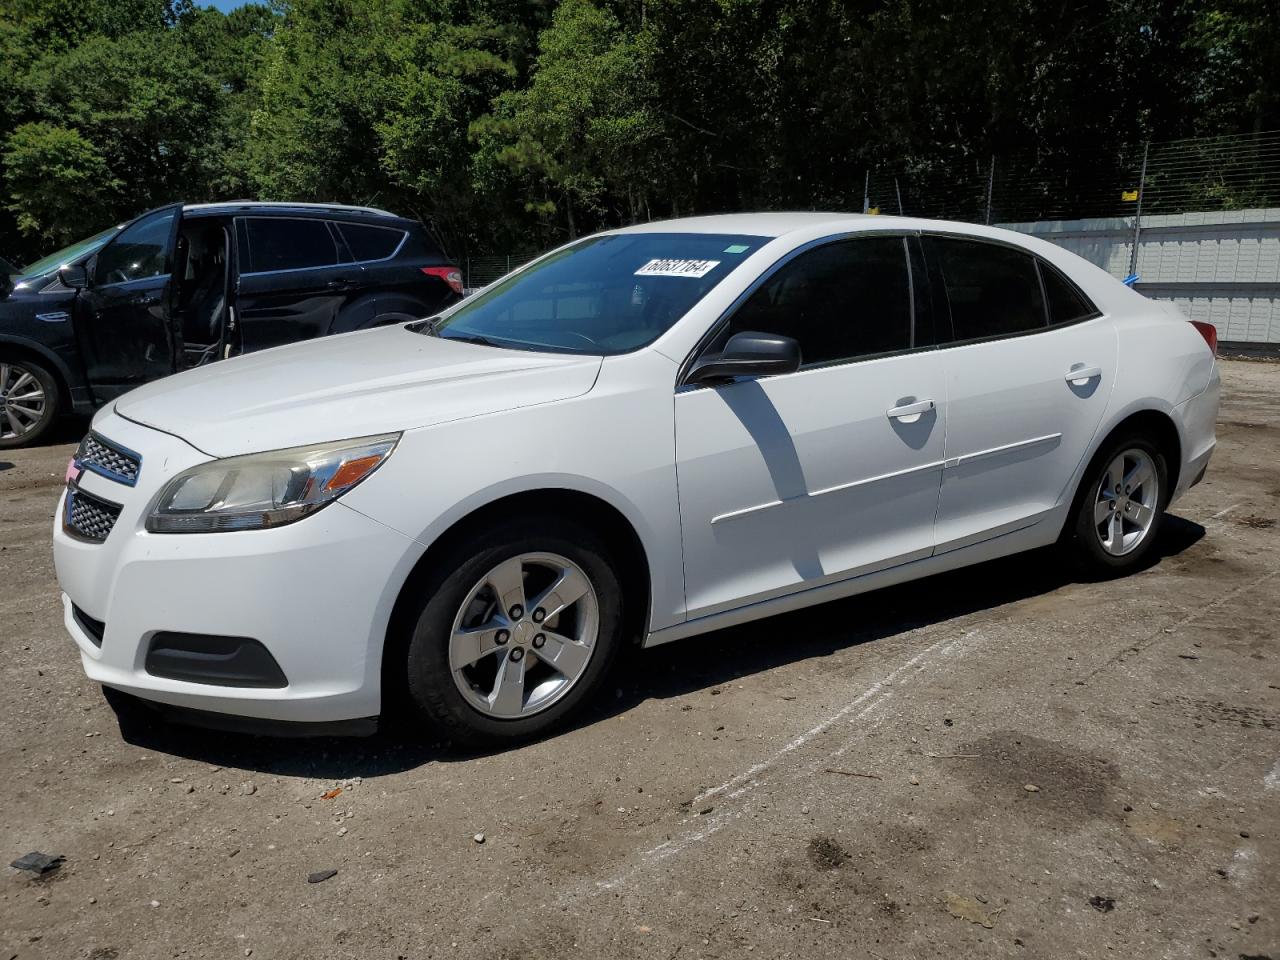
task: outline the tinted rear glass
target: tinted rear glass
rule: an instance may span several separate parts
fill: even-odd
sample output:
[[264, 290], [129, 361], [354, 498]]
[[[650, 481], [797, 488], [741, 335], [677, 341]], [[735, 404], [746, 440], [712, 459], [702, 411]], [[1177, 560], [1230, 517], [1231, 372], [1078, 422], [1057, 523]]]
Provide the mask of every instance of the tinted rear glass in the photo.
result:
[[950, 309], [955, 341], [964, 341], [997, 336], [1007, 336], [1045, 327], [1046, 317], [1035, 261], [1030, 254], [998, 244], [957, 239], [933, 237], [929, 241], [942, 273]]
[[341, 232], [356, 261], [380, 260], [392, 255], [400, 245], [405, 235], [403, 230], [368, 225], [348, 223], [336, 224]]
[[498, 282], [463, 303], [432, 330], [443, 338], [479, 340], [499, 346], [588, 354], [611, 354], [632, 351], [655, 340], [768, 239], [751, 236], [669, 233], [638, 233], [593, 237], [558, 252]]
[[245, 222], [249, 248], [250, 272], [258, 272], [333, 265], [338, 262], [336, 246], [325, 222], [320, 220], [277, 218], [247, 218]]

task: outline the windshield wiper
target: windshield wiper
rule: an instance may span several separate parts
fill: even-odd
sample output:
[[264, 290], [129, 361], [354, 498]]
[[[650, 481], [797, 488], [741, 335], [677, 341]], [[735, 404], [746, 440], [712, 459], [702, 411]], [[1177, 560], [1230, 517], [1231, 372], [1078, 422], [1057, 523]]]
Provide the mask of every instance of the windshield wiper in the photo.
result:
[[436, 336], [442, 339], [494, 347], [503, 347], [504, 345], [486, 337], [478, 334], [461, 334], [450, 336], [446, 336], [433, 330], [432, 335]]

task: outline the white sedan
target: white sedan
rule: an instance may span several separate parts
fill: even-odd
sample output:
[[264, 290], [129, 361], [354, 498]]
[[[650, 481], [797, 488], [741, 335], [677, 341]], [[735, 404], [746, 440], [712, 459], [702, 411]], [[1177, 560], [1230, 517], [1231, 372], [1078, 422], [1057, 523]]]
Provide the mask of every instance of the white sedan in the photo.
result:
[[72, 462], [54, 523], [55, 558], [68, 628], [90, 679], [186, 720], [318, 732], [367, 730], [396, 706], [441, 737], [482, 743], [530, 737], [560, 723], [595, 692], [623, 644], [653, 645], [1057, 542], [1095, 571], [1119, 573], [1139, 567], [1152, 549], [1167, 505], [1203, 477], [1212, 452], [1219, 389], [1213, 329], [1146, 299], [1080, 258], [1031, 237], [962, 223], [829, 214], [758, 214], [675, 220], [602, 233], [559, 248], [433, 319], [292, 345], [201, 368], [137, 389], [100, 413]]

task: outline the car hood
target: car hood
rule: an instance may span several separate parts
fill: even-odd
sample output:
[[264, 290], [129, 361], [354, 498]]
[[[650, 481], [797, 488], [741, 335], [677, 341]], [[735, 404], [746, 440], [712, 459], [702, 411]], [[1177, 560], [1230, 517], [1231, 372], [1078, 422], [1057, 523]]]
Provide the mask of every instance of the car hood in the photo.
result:
[[114, 410], [128, 419], [175, 435], [212, 456], [223, 457], [340, 439], [394, 432], [579, 396], [592, 388], [603, 358], [529, 352], [470, 344], [423, 335], [398, 326], [327, 337], [222, 361], [145, 385], [119, 398]]

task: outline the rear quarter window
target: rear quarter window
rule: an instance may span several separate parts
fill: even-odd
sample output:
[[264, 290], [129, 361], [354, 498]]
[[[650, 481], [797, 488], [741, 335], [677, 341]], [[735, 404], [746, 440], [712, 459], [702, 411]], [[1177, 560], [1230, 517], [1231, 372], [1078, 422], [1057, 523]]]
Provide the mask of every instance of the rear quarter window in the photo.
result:
[[400, 229], [353, 223], [336, 223], [353, 256], [356, 262], [386, 259], [398, 249], [405, 237], [405, 231]]
[[1045, 291], [1049, 314], [1049, 322], [1054, 325], [1067, 324], [1098, 316], [1100, 312], [1094, 304], [1085, 296], [1053, 266], [1042, 260], [1038, 262]]

